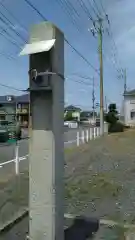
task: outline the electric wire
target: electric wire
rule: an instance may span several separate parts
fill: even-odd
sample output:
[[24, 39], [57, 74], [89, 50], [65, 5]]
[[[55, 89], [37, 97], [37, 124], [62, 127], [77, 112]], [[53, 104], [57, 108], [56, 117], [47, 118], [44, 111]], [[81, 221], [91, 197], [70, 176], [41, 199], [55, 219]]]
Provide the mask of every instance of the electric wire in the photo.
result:
[[[24, 40], [22, 41], [26, 43], [26, 39], [18, 32], [14, 29], [12, 23], [10, 22], [11, 25], [9, 25], [0, 15], [0, 21], [2, 21], [7, 27], [8, 25], [8, 28], [12, 31], [20, 38], [22, 39], [20, 40]], [[1, 11], [0, 13], [1, 15]], [[8, 21], [10, 21], [9, 19]]]
[[27, 30], [25, 26], [21, 23], [20, 22], [18, 19], [19, 18], [16, 18], [14, 14], [1, 2], [0, 3], [0, 4], [12, 18], [18, 23], [19, 23], [20, 27], [22, 27], [22, 29], [24, 29], [27, 33]]
[[77, 23], [76, 22], [72, 15], [70, 10], [66, 8], [65, 7], [62, 0], [56, 0], [58, 4], [59, 3], [60, 4], [65, 13], [69, 18], [73, 25], [77, 28], [78, 32], [80, 32], [80, 30]]
[[[65, 42], [80, 56], [96, 73], [98, 73], [99, 76], [99, 72], [83, 55], [81, 54], [83, 53], [81, 53], [69, 42], [67, 38], [64, 37]], [[42, 17], [43, 20], [47, 21], [47, 19], [34, 5], [28, 0], [24, 0], [35, 12], [36, 10], [36, 14], [37, 12], [39, 16]]]

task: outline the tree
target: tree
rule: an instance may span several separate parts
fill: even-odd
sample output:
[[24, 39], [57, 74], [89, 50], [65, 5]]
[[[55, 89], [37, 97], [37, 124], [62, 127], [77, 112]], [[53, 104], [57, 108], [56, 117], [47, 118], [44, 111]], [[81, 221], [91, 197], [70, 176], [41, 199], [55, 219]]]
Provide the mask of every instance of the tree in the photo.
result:
[[118, 116], [118, 112], [117, 109], [116, 104], [113, 103], [109, 105], [108, 110], [109, 110], [107, 114], [106, 115], [105, 119], [108, 123], [109, 124], [108, 128], [108, 132], [112, 133], [115, 132], [123, 132], [124, 130], [124, 125], [117, 120], [119, 120]]
[[108, 114], [107, 112], [105, 119], [106, 117], [106, 122], [108, 122], [110, 124], [116, 124], [118, 120], [118, 116], [117, 115], [118, 113], [117, 108], [115, 103], [113, 103], [109, 105], [108, 110], [109, 108]]
[[72, 112], [70, 111], [71, 112], [67, 112], [67, 114], [65, 116], [64, 121], [69, 121], [73, 120]]

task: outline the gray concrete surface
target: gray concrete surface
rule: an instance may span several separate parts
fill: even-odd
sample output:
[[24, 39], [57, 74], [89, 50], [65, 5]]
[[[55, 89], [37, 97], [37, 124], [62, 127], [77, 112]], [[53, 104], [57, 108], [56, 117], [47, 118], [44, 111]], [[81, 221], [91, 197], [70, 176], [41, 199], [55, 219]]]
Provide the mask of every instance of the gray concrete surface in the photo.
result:
[[28, 232], [28, 218], [25, 218], [25, 219], [21, 221], [21, 222], [16, 225], [6, 233], [1, 234], [0, 239], [1, 240], [25, 240], [26, 238], [26, 236]]

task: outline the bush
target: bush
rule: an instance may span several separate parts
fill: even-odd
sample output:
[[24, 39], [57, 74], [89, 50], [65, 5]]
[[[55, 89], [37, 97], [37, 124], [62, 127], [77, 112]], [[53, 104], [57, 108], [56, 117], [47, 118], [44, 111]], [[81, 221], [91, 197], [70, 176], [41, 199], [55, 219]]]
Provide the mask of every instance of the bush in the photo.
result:
[[65, 117], [64, 120], [65, 121], [72, 121], [74, 119], [72, 115], [72, 112], [68, 112]]
[[110, 124], [108, 128], [108, 131], [109, 133], [122, 132], [124, 131], [125, 127], [122, 123], [118, 122], [114, 123], [116, 124]]

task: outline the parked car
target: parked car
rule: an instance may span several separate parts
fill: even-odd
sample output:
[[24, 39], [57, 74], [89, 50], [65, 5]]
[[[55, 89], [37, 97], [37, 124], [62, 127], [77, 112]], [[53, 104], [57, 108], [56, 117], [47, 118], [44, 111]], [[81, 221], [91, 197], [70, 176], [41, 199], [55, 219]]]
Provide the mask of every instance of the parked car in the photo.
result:
[[70, 128], [78, 128], [78, 122], [74, 121], [64, 121], [64, 126]]
[[4, 120], [0, 120], [0, 142], [6, 142], [10, 139], [15, 138], [20, 139], [21, 137], [21, 127], [17, 127], [15, 123]]

